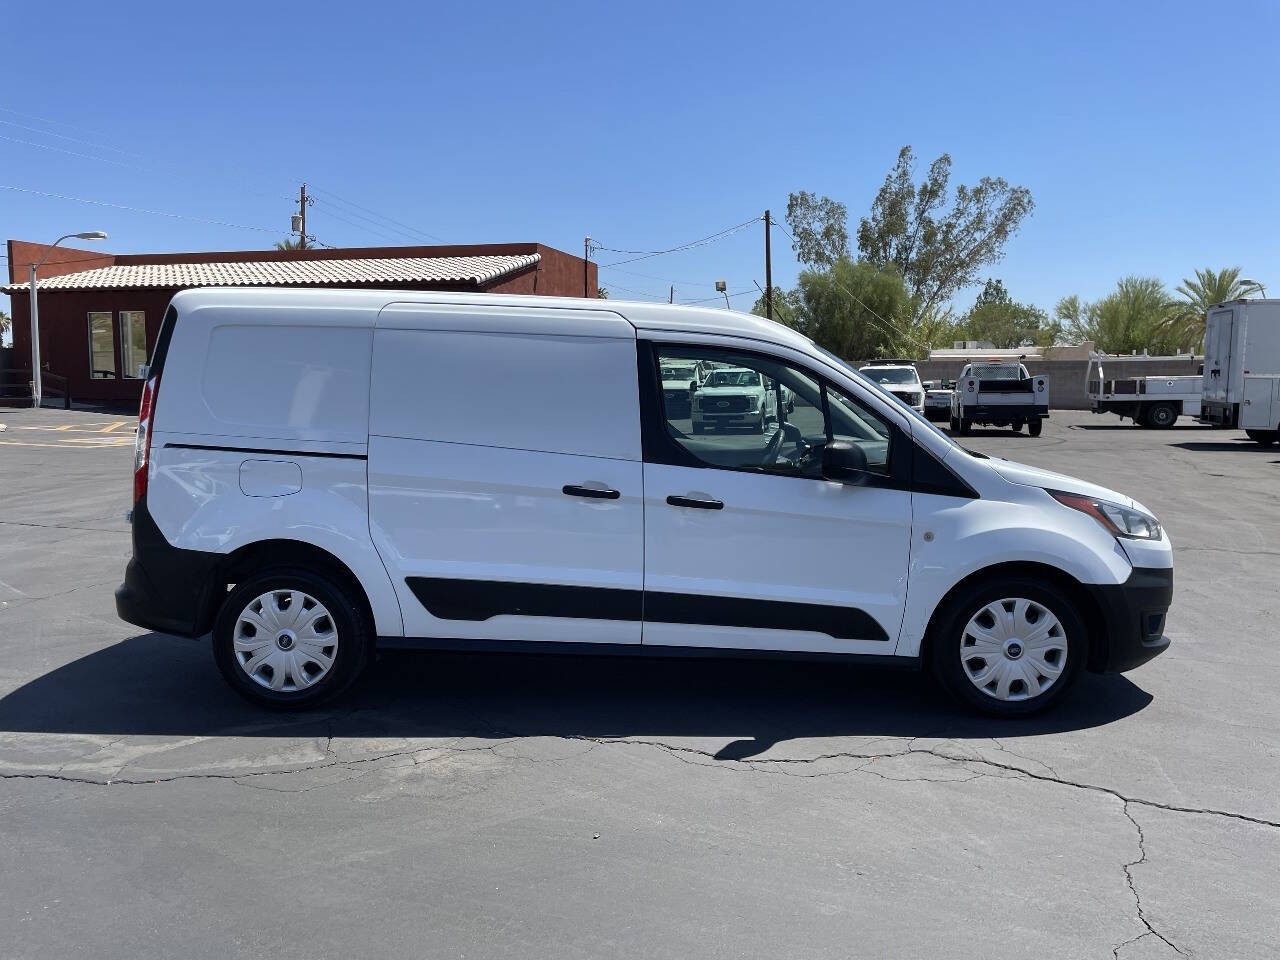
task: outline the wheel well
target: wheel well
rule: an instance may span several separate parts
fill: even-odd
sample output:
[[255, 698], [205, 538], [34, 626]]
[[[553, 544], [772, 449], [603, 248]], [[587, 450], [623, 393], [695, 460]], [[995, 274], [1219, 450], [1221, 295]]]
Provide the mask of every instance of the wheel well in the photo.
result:
[[1081, 583], [1068, 573], [1052, 566], [1033, 562], [1010, 562], [983, 568], [965, 577], [951, 588], [935, 607], [926, 628], [921, 654], [921, 663], [928, 664], [932, 655], [933, 641], [943, 619], [949, 614], [951, 606], [962, 596], [984, 581], [1004, 576], [1024, 576], [1049, 582], [1065, 593], [1072, 601], [1085, 625], [1088, 643], [1087, 667], [1092, 671], [1099, 670], [1107, 652], [1106, 647], [1105, 621], [1094, 597]]
[[371, 630], [375, 629], [372, 606], [360, 581], [344, 563], [326, 550], [304, 542], [288, 540], [268, 540], [245, 545], [227, 555], [215, 568], [207, 602], [198, 631], [201, 635], [211, 629], [223, 600], [233, 585], [256, 571], [273, 566], [290, 565], [321, 572], [349, 590], [361, 607]]

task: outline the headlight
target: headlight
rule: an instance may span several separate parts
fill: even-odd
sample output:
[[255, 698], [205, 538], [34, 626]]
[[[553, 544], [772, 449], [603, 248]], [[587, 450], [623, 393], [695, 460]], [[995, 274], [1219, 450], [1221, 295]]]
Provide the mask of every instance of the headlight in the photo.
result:
[[757, 411], [759, 404], [759, 397], [749, 397], [749, 405], [748, 409], [751, 411]]
[[1116, 537], [1150, 540], [1160, 540], [1162, 536], [1160, 523], [1155, 518], [1139, 511], [1110, 502], [1078, 494], [1047, 490], [1050, 495], [1063, 505], [1091, 516]]

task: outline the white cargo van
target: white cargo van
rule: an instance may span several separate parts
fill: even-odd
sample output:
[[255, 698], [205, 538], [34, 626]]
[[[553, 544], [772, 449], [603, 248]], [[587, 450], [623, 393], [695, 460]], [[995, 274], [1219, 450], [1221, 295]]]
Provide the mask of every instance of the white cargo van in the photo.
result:
[[[133, 554], [116, 597], [119, 616], [144, 628], [191, 637], [211, 636], [216, 663], [234, 688], [257, 703], [303, 708], [339, 694], [356, 679], [377, 647], [838, 658], [927, 665], [961, 701], [996, 714], [1029, 713], [1058, 699], [1082, 670], [1127, 671], [1164, 650], [1163, 621], [1172, 597], [1172, 548], [1158, 521], [1130, 498], [1095, 485], [967, 451], [800, 334], [762, 318], [716, 310], [607, 301], [428, 293], [207, 288], [175, 295], [155, 347], [141, 406], [134, 481]], [[676, 363], [756, 372], [776, 392], [765, 432], [694, 433], [687, 403], [665, 404], [661, 369]]]
[[1201, 420], [1219, 427], [1244, 430], [1251, 439], [1263, 444], [1273, 444], [1280, 438], [1280, 300], [1242, 299], [1212, 307], [1207, 315]]

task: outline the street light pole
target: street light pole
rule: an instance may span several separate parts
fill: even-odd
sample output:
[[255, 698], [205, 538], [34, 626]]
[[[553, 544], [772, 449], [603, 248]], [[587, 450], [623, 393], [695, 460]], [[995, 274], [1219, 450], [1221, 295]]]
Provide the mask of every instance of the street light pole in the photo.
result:
[[30, 265], [29, 284], [29, 304], [30, 330], [32, 350], [32, 382], [33, 408], [40, 408], [42, 400], [42, 381], [40, 359], [40, 348], [37, 277], [38, 270], [57, 246], [64, 240], [72, 238], [87, 240], [107, 240], [107, 233], [100, 231], [86, 232], [64, 235], [47, 248], [40, 260]]

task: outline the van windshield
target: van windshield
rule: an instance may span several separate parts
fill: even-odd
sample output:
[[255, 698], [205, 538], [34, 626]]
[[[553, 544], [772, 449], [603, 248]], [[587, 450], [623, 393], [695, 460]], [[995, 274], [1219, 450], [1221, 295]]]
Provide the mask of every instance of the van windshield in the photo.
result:
[[911, 368], [893, 368], [865, 367], [860, 371], [870, 379], [882, 384], [914, 384], [918, 381], [915, 370]]
[[715, 371], [711, 373], [706, 385], [710, 387], [737, 386], [759, 386], [760, 382], [758, 372], [745, 370], [739, 371], [728, 370], [726, 371]]

